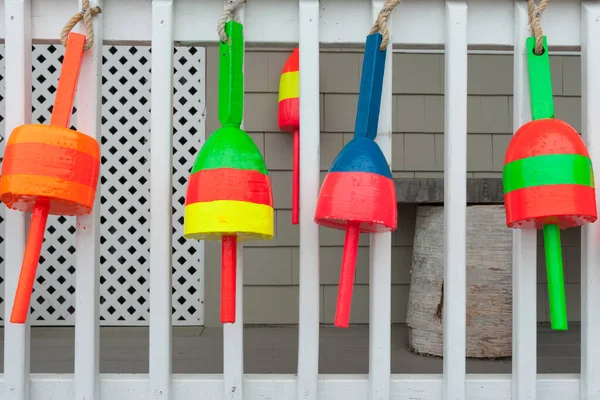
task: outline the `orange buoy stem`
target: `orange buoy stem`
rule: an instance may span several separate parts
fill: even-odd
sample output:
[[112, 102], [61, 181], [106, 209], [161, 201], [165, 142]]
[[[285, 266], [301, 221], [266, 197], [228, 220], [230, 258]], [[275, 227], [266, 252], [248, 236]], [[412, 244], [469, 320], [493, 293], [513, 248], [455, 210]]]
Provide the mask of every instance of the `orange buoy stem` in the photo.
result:
[[28, 236], [17, 288], [13, 305], [10, 322], [24, 324], [28, 314], [31, 294], [35, 279], [38, 262], [40, 255], [48, 214], [49, 203], [38, 202], [35, 206], [32, 214]]
[[[29, 310], [30, 301], [40, 256], [49, 210], [49, 202], [39, 198], [33, 211], [20, 274], [10, 319], [10, 323], [25, 323]], [[69, 124], [83, 56], [86, 38], [83, 34], [70, 33], [65, 51], [51, 118], [50, 125], [68, 128]]]
[[358, 245], [360, 234], [360, 227], [358, 222], [352, 221], [348, 221], [346, 231], [340, 278], [337, 301], [336, 312], [334, 323], [335, 326], [345, 328], [349, 326], [352, 296]]
[[51, 116], [50, 125], [68, 128], [70, 123], [75, 95], [77, 87], [83, 56], [86, 38], [84, 34], [70, 33], [67, 43], [57, 87], [56, 95]]

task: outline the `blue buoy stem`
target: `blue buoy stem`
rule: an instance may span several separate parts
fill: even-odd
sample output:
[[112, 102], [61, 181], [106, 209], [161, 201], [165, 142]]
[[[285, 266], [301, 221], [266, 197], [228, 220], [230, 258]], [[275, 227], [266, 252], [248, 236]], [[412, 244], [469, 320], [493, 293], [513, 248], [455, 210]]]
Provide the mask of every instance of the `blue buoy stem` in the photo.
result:
[[377, 134], [378, 122], [379, 116], [386, 56], [386, 50], [380, 50], [380, 46], [382, 41], [382, 36], [379, 32], [367, 36], [365, 48], [358, 103], [354, 137], [357, 138], [362, 137], [374, 140]]

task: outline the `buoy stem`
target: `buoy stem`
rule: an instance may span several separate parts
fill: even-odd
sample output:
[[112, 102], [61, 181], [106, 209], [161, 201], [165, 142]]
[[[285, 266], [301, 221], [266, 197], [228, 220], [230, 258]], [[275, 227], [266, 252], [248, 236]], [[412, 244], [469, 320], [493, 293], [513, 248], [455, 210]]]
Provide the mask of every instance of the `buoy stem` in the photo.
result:
[[562, 256], [560, 236], [560, 230], [558, 224], [546, 224], [543, 229], [544, 233], [544, 241], [546, 261], [549, 300], [551, 323], [551, 328], [555, 330], [567, 330], [567, 319]]
[[50, 125], [69, 128], [70, 120], [82, 62], [86, 37], [87, 36], [73, 32], [69, 34], [61, 68], [57, 89], [51, 116]]
[[382, 37], [381, 33], [375, 33], [367, 36], [365, 47], [359, 93], [354, 135], [355, 138], [362, 137], [369, 138], [373, 141], [377, 135], [379, 117], [386, 57], [386, 51], [381, 51], [379, 47], [382, 41]]
[[218, 101], [218, 117], [222, 126], [240, 127], [243, 117], [244, 82], [243, 71], [244, 50], [243, 31], [243, 24], [233, 21], [228, 21], [225, 26], [225, 31], [229, 39], [226, 43], [220, 42], [220, 47]]
[[338, 292], [336, 312], [334, 323], [335, 327], [347, 328], [349, 324], [353, 287], [355, 275], [356, 260], [360, 233], [359, 223], [354, 221], [350, 221], [347, 223], [341, 270]]
[[31, 217], [30, 226], [24, 255], [10, 319], [11, 323], [21, 324], [25, 323], [29, 310], [31, 296], [33, 288], [42, 245], [49, 211], [49, 203], [45, 202], [38, 202], [35, 206]]
[[222, 237], [222, 270], [221, 293], [221, 323], [235, 323], [236, 303], [236, 267], [237, 245], [237, 235], [228, 235]]
[[534, 50], [536, 46], [536, 38], [533, 36], [526, 38], [527, 59], [530, 93], [530, 103], [532, 120], [536, 120], [548, 118], [554, 118], [555, 113], [554, 111], [553, 94], [551, 72], [549, 57], [548, 45], [546, 36], [542, 37], [544, 53], [540, 55], [534, 54]]
[[300, 166], [299, 153], [300, 151], [299, 134], [298, 130], [294, 130], [293, 135], [293, 174], [292, 207], [292, 224], [297, 225], [299, 222], [299, 200]]

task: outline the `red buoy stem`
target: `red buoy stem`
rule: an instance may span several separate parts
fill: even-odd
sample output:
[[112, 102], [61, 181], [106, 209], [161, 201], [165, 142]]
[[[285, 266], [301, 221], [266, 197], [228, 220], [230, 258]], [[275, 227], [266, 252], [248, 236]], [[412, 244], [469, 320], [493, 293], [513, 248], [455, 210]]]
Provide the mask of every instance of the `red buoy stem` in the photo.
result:
[[360, 232], [359, 223], [354, 221], [348, 221], [346, 231], [342, 261], [340, 280], [338, 293], [335, 320], [334, 325], [338, 327], [347, 328], [349, 324], [353, 287], [358, 246]]
[[292, 203], [292, 224], [297, 225], [299, 222], [299, 194], [300, 172], [300, 163], [299, 154], [300, 150], [299, 135], [298, 129], [293, 132], [293, 180]]
[[222, 237], [222, 270], [221, 293], [221, 323], [235, 323], [236, 303], [236, 267], [237, 235], [228, 235]]

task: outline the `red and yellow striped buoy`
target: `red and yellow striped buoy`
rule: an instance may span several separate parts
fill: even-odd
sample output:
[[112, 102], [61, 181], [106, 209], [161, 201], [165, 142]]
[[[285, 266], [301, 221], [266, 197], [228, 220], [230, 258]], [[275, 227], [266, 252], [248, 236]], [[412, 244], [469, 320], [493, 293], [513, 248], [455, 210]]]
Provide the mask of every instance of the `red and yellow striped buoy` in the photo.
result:
[[299, 49], [295, 48], [283, 67], [280, 79], [278, 111], [278, 117], [279, 127], [283, 132], [293, 133], [293, 152], [292, 205], [292, 224], [298, 224], [299, 220], [299, 171], [300, 167], [299, 162], [299, 131], [300, 127], [299, 82]]

